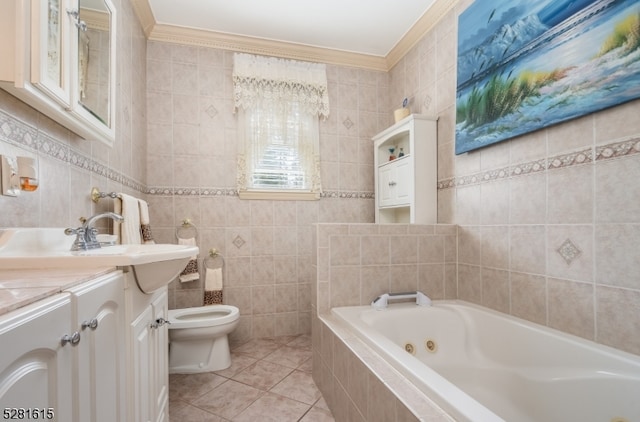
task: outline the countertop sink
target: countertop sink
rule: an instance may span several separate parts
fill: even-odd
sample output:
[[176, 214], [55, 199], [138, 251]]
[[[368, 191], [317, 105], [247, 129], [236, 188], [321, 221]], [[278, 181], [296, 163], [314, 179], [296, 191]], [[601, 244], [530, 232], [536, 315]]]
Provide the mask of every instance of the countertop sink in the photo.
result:
[[77, 268], [124, 267], [132, 267], [139, 288], [146, 293], [150, 293], [169, 283], [182, 272], [189, 260], [198, 254], [199, 250], [196, 246], [169, 244], [138, 244], [109, 246], [85, 251], [71, 251], [70, 249], [76, 236], [66, 236], [63, 228], [12, 228], [3, 230], [0, 234], [0, 270], [17, 269]]

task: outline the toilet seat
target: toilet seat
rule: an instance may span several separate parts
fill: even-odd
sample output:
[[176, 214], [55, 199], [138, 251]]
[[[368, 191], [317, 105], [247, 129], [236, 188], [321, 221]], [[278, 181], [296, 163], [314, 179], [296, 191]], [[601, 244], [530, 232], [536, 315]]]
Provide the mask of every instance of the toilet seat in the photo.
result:
[[169, 329], [196, 328], [208, 327], [226, 324], [237, 320], [239, 316], [239, 310], [237, 307], [225, 305], [211, 305], [207, 306], [168, 310]]

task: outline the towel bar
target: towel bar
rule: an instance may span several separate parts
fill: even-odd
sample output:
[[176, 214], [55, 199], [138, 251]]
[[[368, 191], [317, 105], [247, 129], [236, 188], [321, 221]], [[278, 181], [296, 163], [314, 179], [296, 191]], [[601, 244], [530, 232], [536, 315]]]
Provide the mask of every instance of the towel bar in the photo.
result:
[[105, 193], [107, 192], [101, 192], [97, 187], [93, 187], [91, 190], [91, 198], [94, 203], [97, 203], [100, 199], [108, 197], [113, 198], [111, 199], [121, 198], [121, 195], [115, 192]]

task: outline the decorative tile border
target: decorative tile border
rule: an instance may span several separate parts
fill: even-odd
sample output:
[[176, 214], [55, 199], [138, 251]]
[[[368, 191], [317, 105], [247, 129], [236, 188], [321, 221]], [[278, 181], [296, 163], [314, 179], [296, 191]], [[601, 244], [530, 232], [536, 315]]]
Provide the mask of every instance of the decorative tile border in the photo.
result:
[[144, 193], [147, 189], [144, 185], [101, 163], [89, 157], [32, 126], [0, 110], [0, 140], [18, 147], [26, 149], [41, 155], [45, 155], [75, 167], [97, 174], [133, 190]]
[[599, 161], [627, 156], [635, 154], [640, 154], [640, 138], [635, 138], [624, 141], [595, 147], [595, 158], [593, 148], [586, 149], [543, 159], [540, 159], [505, 167], [457, 177], [453, 177], [439, 180], [437, 186], [438, 190], [442, 190], [462, 186], [474, 185], [497, 180], [504, 178], [520, 176], [550, 170], [565, 168], [592, 163]]
[[595, 160], [598, 161], [620, 157], [640, 153], [640, 138], [629, 139], [629, 140], [613, 144], [596, 147], [596, 156]]
[[[145, 193], [158, 196], [195, 196], [218, 197], [238, 197], [238, 190], [230, 188], [219, 188], [171, 187], [149, 187]], [[374, 192], [360, 192], [338, 191], [325, 191], [319, 196], [322, 198], [355, 199], [372, 199], [376, 196]]]

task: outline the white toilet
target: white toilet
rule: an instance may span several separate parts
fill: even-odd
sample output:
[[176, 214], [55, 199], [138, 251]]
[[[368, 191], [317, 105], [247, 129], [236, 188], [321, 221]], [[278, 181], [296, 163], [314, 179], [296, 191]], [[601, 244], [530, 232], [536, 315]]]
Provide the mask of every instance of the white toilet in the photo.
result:
[[228, 334], [235, 329], [239, 322], [239, 309], [233, 306], [225, 305], [210, 305], [206, 306], [169, 310], [168, 314], [169, 326], [169, 373], [195, 373], [215, 371], [227, 368], [231, 365], [231, 360], [228, 339]]

